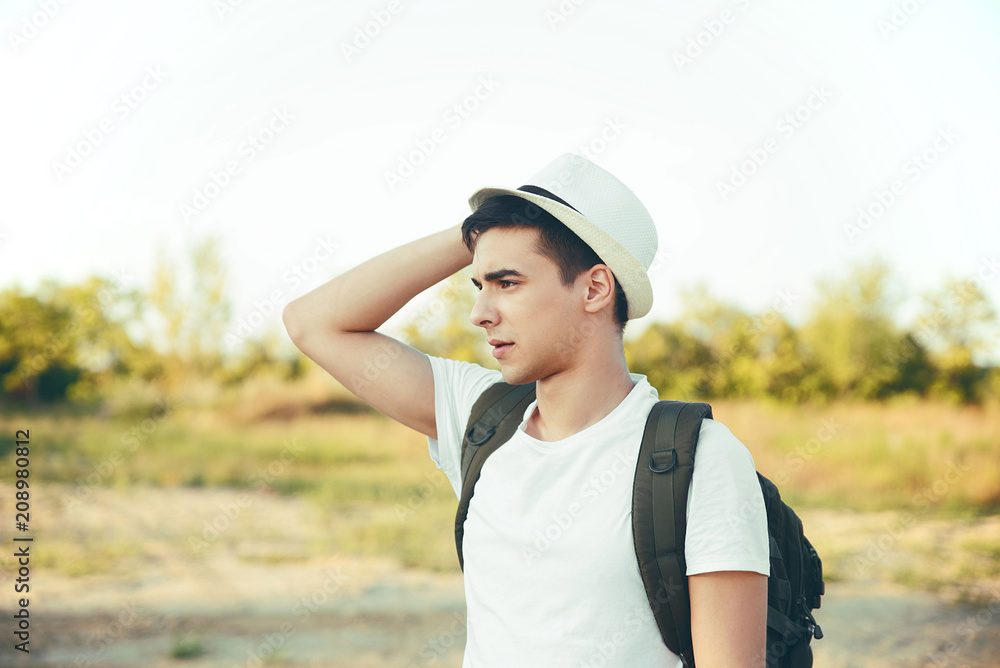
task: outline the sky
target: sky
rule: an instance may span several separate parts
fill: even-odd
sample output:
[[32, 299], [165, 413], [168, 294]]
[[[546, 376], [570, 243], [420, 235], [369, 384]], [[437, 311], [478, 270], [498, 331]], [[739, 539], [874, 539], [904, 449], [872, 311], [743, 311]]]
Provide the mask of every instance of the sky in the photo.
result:
[[[919, 294], [941, 286], [946, 276], [976, 280], [1000, 307], [1000, 168], [1000, 3], [985, 0], [883, 1], [724, 0], [715, 2], [386, 0], [375, 2], [204, 0], [140, 3], [118, 0], [7, 0], [0, 11], [0, 88], [3, 92], [0, 159], [0, 287], [34, 287], [43, 277], [72, 282], [97, 273], [142, 290], [149, 285], [158, 248], [179, 262], [201, 238], [220, 238], [235, 306], [233, 324], [254, 322], [253, 333], [279, 327], [282, 305], [375, 254], [458, 223], [469, 213], [467, 197], [484, 185], [518, 187], [562, 152], [582, 153], [623, 180], [647, 206], [659, 230], [660, 260], [651, 275], [655, 306], [645, 322], [679, 316], [681, 289], [703, 281], [714, 295], [755, 314], [779, 304], [793, 322], [805, 318], [819, 277], [844, 277], [851, 264], [883, 258], [897, 276], [903, 320], [917, 308]], [[392, 327], [427, 307], [426, 292], [391, 322]]]

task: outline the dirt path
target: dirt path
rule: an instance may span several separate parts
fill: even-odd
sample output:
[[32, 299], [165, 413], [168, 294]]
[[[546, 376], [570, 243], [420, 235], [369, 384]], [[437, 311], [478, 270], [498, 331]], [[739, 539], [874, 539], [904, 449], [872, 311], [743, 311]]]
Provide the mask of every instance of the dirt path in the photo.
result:
[[[31, 573], [31, 655], [12, 652], [7, 628], [0, 664], [44, 668], [67, 666], [187, 666], [194, 667], [318, 666], [358, 668], [460, 666], [464, 641], [464, 601], [460, 573], [441, 574], [399, 569], [393, 562], [342, 557], [302, 558], [304, 544], [324, 529], [319, 513], [308, 502], [280, 497], [258, 497], [207, 548], [193, 552], [190, 541], [206, 518], [233, 501], [234, 493], [224, 490], [152, 489], [127, 491], [97, 490], [69, 516], [62, 509], [61, 488], [39, 496], [38, 518], [48, 517], [37, 530], [38, 559]], [[817, 667], [959, 666], [1000, 667], [1000, 604], [987, 604], [974, 608], [950, 605], [935, 596], [876, 581], [830, 583], [818, 617], [827, 637], [815, 643]], [[80, 574], [65, 574], [45, 565], [61, 559], [43, 549], [46, 541], [53, 550], [71, 550], [82, 544]], [[10, 558], [4, 560], [2, 618], [11, 620]], [[4, 507], [8, 507], [8, 490], [0, 490]], [[268, 531], [280, 517], [280, 530]]]

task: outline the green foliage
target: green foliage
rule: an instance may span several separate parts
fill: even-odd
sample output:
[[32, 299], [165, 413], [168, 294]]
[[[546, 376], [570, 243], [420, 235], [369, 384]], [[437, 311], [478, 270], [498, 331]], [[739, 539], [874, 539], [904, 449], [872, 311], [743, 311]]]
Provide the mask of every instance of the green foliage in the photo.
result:
[[[887, 263], [851, 266], [844, 277], [819, 280], [818, 295], [801, 327], [794, 327], [775, 307], [756, 315], [715, 298], [703, 284], [680, 290], [685, 310], [678, 322], [654, 322], [624, 344], [630, 370], [646, 375], [665, 398], [766, 398], [797, 403], [839, 399], [882, 400], [895, 396], [931, 397], [955, 403], [981, 403], [1000, 394], [1000, 370], [985, 365], [1000, 336], [997, 311], [978, 283], [949, 279], [941, 289], [923, 295], [923, 310], [911, 328], [900, 327], [892, 316], [897, 299]], [[106, 411], [141, 412], [167, 394], [205, 407], [252, 378], [271, 378], [281, 382], [302, 379], [311, 366], [281, 333], [263, 329], [234, 350], [222, 352], [232, 309], [227, 293], [227, 276], [218, 239], [206, 238], [192, 246], [184, 281], [174, 261], [159, 253], [148, 293], [125, 289], [106, 279], [94, 276], [74, 286], [45, 282], [31, 295], [16, 286], [0, 292], [0, 397], [7, 401], [40, 402], [73, 401], [84, 407], [104, 405]], [[462, 271], [443, 282], [420, 313], [402, 328], [402, 339], [428, 354], [497, 367], [483, 332], [468, 320], [477, 295]]]
[[214, 370], [212, 376], [224, 386], [232, 386], [254, 377], [268, 376], [281, 380], [293, 381], [303, 377], [306, 370], [307, 359], [290, 346], [286, 338], [280, 338], [272, 331], [268, 330], [259, 339], [246, 339], [239, 350], [221, 367]]
[[708, 348], [709, 359], [705, 381], [706, 395], [710, 397], [722, 396], [743, 397], [761, 396], [767, 390], [768, 380], [764, 365], [760, 363], [762, 350], [771, 343], [764, 338], [765, 330], [772, 322], [765, 323], [763, 317], [753, 318], [735, 306], [723, 303], [712, 297], [704, 285], [698, 285], [690, 290], [682, 290], [681, 294], [684, 310], [682, 317], [683, 327]]
[[989, 390], [989, 370], [978, 365], [977, 361], [993, 349], [1000, 333], [996, 310], [977, 283], [949, 278], [942, 289], [925, 294], [925, 309], [917, 321], [918, 328], [915, 334], [926, 346], [935, 350], [940, 371], [930, 384], [930, 395], [957, 403], [981, 401]]
[[816, 371], [816, 363], [807, 355], [799, 332], [788, 322], [776, 314], [769, 318], [766, 313], [760, 320], [762, 343], [760, 349], [760, 363], [767, 383], [764, 395], [796, 403], [813, 400], [824, 396]]
[[202, 644], [201, 639], [189, 632], [183, 636], [175, 635], [174, 644], [170, 652], [170, 658], [183, 660], [196, 658], [205, 654], [206, 650]]
[[957, 403], [980, 402], [1000, 395], [1000, 371], [975, 363], [991, 350], [998, 332], [996, 311], [976, 283], [951, 281], [940, 291], [925, 296], [926, 310], [912, 331], [901, 330], [893, 321], [895, 301], [889, 267], [877, 260], [869, 265], [853, 265], [844, 278], [819, 280], [819, 295], [803, 327], [796, 329], [773, 308], [756, 317], [713, 297], [702, 284], [681, 292], [684, 313], [677, 323], [654, 323], [625, 346], [630, 369], [646, 375], [664, 396], [683, 399], [728, 397], [733, 398], [767, 397], [792, 402], [839, 399], [882, 400], [897, 395], [925, 396], [945, 399]]
[[942, 288], [924, 295], [925, 309], [917, 321], [917, 335], [924, 344], [960, 364], [970, 364], [981, 359], [982, 355], [991, 351], [1000, 335], [996, 310], [978, 283], [971, 281], [965, 281], [950, 277]]
[[820, 299], [814, 306], [811, 318], [801, 330], [807, 353], [816, 363], [821, 382], [833, 396], [872, 399], [886, 397], [887, 389], [897, 380], [898, 368], [895, 361], [899, 359], [903, 338], [893, 325], [891, 309], [893, 305], [888, 293], [889, 268], [883, 263], [877, 262], [869, 266], [855, 266], [844, 281], [819, 281]]
[[140, 363], [142, 352], [126, 333], [127, 323], [136, 317], [139, 295], [133, 290], [123, 290], [107, 279], [92, 277], [77, 285], [64, 286], [53, 281], [44, 281], [35, 294], [27, 294], [18, 286], [0, 292], [0, 393], [10, 400], [23, 400], [35, 403], [67, 399], [90, 400], [97, 396], [101, 383], [114, 376], [143, 368]]
[[190, 251], [190, 280], [185, 288], [174, 264], [160, 251], [153, 273], [152, 287], [146, 294], [96, 275], [72, 286], [46, 280], [30, 295], [17, 286], [0, 291], [0, 395], [5, 401], [38, 404], [70, 401], [92, 406], [116, 399], [117, 388], [129, 386], [133, 380], [144, 386], [155, 383], [176, 393], [193, 378], [208, 378], [219, 384], [233, 384], [256, 374], [270, 374], [285, 380], [300, 377], [306, 361], [295, 350], [280, 351], [281, 343], [274, 336], [246, 342], [238, 354], [225, 358], [221, 348], [232, 310], [227, 294], [227, 282], [218, 239], [208, 238], [196, 243]]
[[166, 361], [165, 370], [172, 384], [177, 385], [189, 376], [209, 376], [223, 365], [222, 345], [232, 313], [232, 306], [228, 296], [227, 274], [222, 260], [219, 238], [209, 237], [196, 243], [190, 252], [190, 284], [186, 286], [179, 280], [175, 264], [169, 261], [161, 248], [155, 263], [152, 287], [147, 296], [149, 309], [162, 335], [156, 336], [157, 328], [150, 328], [150, 339], [158, 342]]
[[639, 337], [626, 343], [625, 349], [626, 359], [629, 369], [636, 373], [646, 375], [651, 385], [659, 390], [661, 397], [679, 399], [691, 397], [707, 396], [709, 388], [709, 368], [712, 362], [712, 354], [710, 348], [676, 324], [664, 323], [653, 323]]

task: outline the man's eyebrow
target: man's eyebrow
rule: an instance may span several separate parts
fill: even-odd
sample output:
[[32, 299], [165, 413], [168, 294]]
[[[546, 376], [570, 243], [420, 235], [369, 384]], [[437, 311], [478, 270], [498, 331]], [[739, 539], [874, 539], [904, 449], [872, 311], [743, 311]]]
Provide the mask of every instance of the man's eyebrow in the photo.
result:
[[[501, 280], [512, 277], [519, 278], [526, 278], [526, 276], [520, 272], [514, 269], [500, 269], [488, 273], [484, 275], [484, 280], [488, 282]], [[481, 284], [474, 278], [470, 279], [476, 287], [481, 287]]]

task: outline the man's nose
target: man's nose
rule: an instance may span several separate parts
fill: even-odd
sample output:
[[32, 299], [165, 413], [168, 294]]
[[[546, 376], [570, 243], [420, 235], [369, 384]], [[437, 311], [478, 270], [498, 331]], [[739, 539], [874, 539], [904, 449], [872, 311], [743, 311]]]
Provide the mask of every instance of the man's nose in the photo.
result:
[[476, 299], [470, 312], [470, 321], [474, 326], [485, 327], [498, 324], [495, 310], [489, 298], [485, 289], [478, 291]]

